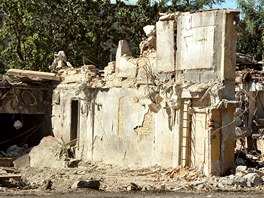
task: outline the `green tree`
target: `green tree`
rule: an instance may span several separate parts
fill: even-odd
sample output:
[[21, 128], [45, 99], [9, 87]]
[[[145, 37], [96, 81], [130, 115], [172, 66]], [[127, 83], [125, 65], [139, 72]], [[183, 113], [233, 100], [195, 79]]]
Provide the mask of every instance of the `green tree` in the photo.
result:
[[264, 60], [264, 0], [238, 0], [238, 5], [241, 10], [241, 19], [238, 32], [238, 50], [239, 52], [251, 55], [256, 61], [259, 61]]
[[153, 24], [157, 21], [159, 12], [170, 11], [184, 11], [200, 9], [213, 4], [222, 2], [222, 0], [199, 0], [195, 1], [187, 0], [177, 0], [168, 1], [162, 0], [153, 4], [148, 0], [139, 0], [136, 6], [127, 5], [123, 2], [119, 1], [115, 4], [111, 4], [109, 0], [26, 0], [0, 0], [0, 10], [2, 11], [4, 18], [0, 27], [0, 65], [4, 65], [5, 68], [19, 68], [46, 71], [53, 60], [55, 53], [64, 49], [70, 63], [74, 66], [79, 66], [85, 64], [94, 64], [100, 68], [106, 66], [114, 52], [112, 50], [117, 46], [119, 39], [125, 39], [129, 41], [134, 55], [138, 55], [138, 45], [144, 36], [143, 27], [148, 24]]
[[92, 63], [102, 68], [106, 65], [109, 60], [110, 50], [117, 44], [119, 39], [126, 39], [133, 43], [139, 43], [143, 33], [141, 29], [145, 25], [150, 22], [149, 17], [157, 14], [157, 10], [153, 12], [147, 12], [151, 9], [148, 5], [143, 3], [138, 6], [126, 6], [123, 2], [119, 1], [115, 5], [111, 4], [109, 0], [61, 0], [57, 1], [49, 0], [45, 0], [41, 1], [37, 0], [1, 0], [0, 7], [4, 13], [4, 18], [0, 32], [0, 61], [7, 68], [20, 68], [38, 70], [47, 70], [48, 66], [52, 62], [54, 53], [60, 50], [64, 50], [70, 62], [76, 66]]

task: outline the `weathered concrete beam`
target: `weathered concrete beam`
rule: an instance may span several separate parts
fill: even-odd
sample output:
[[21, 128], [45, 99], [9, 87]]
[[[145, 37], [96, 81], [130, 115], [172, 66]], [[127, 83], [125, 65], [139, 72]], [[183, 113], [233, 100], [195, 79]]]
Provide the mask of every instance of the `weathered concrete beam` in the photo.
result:
[[10, 69], [7, 71], [7, 75], [11, 75], [21, 77], [26, 77], [38, 80], [46, 80], [59, 81], [62, 79], [56, 75], [57, 74], [47, 72], [43, 72], [27, 70], [15, 69]]

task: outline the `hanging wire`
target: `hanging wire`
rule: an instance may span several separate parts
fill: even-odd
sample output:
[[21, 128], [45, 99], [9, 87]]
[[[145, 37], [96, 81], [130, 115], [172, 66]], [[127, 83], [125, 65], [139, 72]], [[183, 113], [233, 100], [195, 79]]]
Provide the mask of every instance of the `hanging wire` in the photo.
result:
[[39, 129], [44, 123], [44, 122], [31, 128], [22, 133], [17, 136], [4, 141], [0, 142], [0, 145], [11, 141], [16, 139], [32, 131], [33, 129], [33, 131], [29, 136], [31, 135]]

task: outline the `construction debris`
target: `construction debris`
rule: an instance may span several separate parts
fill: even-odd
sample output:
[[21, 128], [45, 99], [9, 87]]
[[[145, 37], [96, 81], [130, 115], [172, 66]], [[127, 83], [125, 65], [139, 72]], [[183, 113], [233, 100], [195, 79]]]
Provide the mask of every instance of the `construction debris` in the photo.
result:
[[74, 183], [71, 187], [71, 189], [83, 188], [87, 188], [92, 189], [99, 190], [100, 186], [100, 181], [96, 180], [82, 181], [83, 180], [79, 181], [74, 182]]
[[27, 144], [23, 144], [22, 146], [13, 145], [8, 148], [6, 152], [2, 151], [0, 152], [2, 156], [9, 158], [8, 157], [15, 159], [16, 159], [22, 156], [27, 153], [32, 149], [30, 147], [29, 149]]
[[[246, 56], [238, 54], [237, 72], [229, 65], [234, 65], [235, 46], [225, 47], [230, 43], [234, 43], [236, 11], [215, 10], [206, 12], [162, 14], [157, 24], [144, 27], [147, 38], [140, 43], [140, 58], [133, 58], [128, 41], [120, 40], [115, 61], [110, 63], [101, 71], [93, 65], [85, 65], [79, 68], [72, 67], [63, 51], [57, 53], [50, 68], [52, 73], [10, 69], [0, 82], [3, 87], [0, 91], [1, 109], [6, 113], [14, 112], [35, 115], [45, 115], [45, 119], [49, 119], [50, 132], [38, 144], [31, 149], [25, 144], [20, 147], [16, 145], [8, 145], [7, 151], [1, 153], [5, 157], [0, 163], [4, 167], [11, 161], [17, 169], [0, 168], [0, 182], [12, 181], [16, 187], [22, 188], [60, 191], [65, 190], [91, 189], [111, 191], [179, 191], [183, 190], [216, 191], [250, 189], [254, 187], [263, 188], [264, 167], [263, 151], [264, 119], [263, 108], [264, 74], [262, 66]], [[22, 118], [12, 118], [12, 130], [19, 133], [26, 125]], [[54, 87], [48, 89], [43, 83], [47, 81], [56, 82]], [[38, 136], [45, 136], [43, 127]], [[30, 87], [29, 83], [43, 86]], [[15, 183], [16, 178], [22, 183]]]

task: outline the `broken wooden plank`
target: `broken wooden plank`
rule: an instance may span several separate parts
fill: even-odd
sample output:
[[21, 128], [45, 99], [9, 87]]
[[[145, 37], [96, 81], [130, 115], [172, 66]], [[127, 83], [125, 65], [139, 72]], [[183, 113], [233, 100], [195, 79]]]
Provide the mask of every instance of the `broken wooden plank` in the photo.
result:
[[11, 179], [21, 178], [21, 175], [15, 174], [8, 174], [6, 175], [0, 175], [0, 179], [8, 179], [13, 178]]
[[0, 170], [4, 170], [9, 173], [13, 173], [19, 171], [17, 169], [10, 167], [0, 167]]
[[54, 73], [47, 72], [33, 71], [29, 70], [15, 69], [9, 69], [7, 72], [8, 75], [11, 75], [19, 77], [26, 77], [39, 80], [50, 80], [59, 81], [62, 79]]
[[13, 159], [12, 158], [4, 157], [0, 157], [0, 167], [12, 167], [13, 165]]
[[76, 145], [77, 141], [77, 139], [74, 139], [64, 145], [67, 147], [68, 146], [72, 147]]

